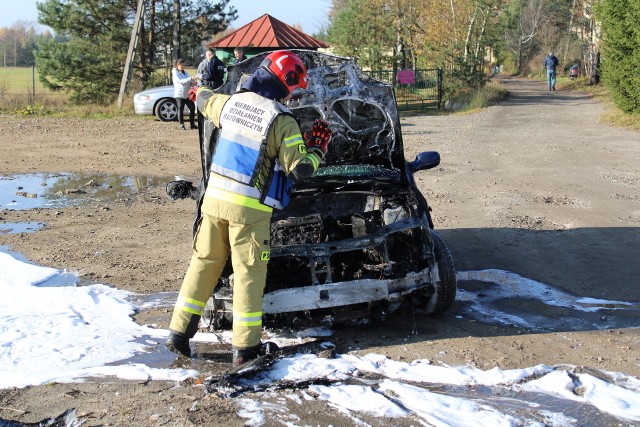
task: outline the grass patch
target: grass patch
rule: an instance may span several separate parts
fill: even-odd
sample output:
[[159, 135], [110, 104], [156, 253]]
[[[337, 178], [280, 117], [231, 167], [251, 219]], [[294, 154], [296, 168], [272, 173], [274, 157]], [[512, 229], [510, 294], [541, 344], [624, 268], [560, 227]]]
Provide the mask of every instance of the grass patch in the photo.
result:
[[623, 111], [616, 106], [611, 104], [611, 107], [606, 110], [601, 117], [601, 122], [610, 124], [626, 128], [640, 131], [640, 113], [632, 113], [630, 114]]
[[134, 111], [132, 94], [130, 94], [124, 99], [122, 108], [118, 108], [116, 103], [109, 105], [99, 105], [95, 104], [77, 105], [70, 103], [68, 93], [49, 92], [41, 95], [36, 94], [35, 98], [28, 94], [13, 94], [0, 96], [0, 113], [7, 114], [14, 114], [27, 116], [32, 115], [67, 118], [97, 118], [130, 117], [137, 116]]
[[29, 115], [35, 115], [72, 118], [107, 118], [129, 116], [136, 116], [133, 106], [133, 90], [126, 96], [121, 109], [115, 104], [104, 106], [91, 104], [87, 105], [74, 105], [69, 102], [69, 95], [64, 92], [54, 92], [45, 88], [38, 80], [37, 69], [35, 71], [35, 94], [33, 84], [34, 72], [31, 67], [0, 67], [0, 113], [6, 114]]
[[39, 93], [48, 92], [39, 80], [37, 69], [35, 71], [30, 67], [0, 67], [0, 96], [11, 94], [20, 94], [28, 92], [33, 93], [34, 81], [35, 76], [35, 88], [36, 94]]
[[508, 95], [508, 91], [498, 82], [492, 81], [482, 87], [475, 89], [465, 89], [452, 95], [445, 104], [445, 108], [453, 110], [457, 112], [473, 112], [493, 104], [503, 99]]

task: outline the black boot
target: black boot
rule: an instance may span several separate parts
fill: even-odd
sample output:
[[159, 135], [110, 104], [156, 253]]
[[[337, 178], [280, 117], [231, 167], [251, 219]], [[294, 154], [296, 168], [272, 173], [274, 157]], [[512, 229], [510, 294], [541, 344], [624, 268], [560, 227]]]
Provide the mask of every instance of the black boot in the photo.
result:
[[189, 344], [189, 338], [181, 334], [175, 332], [171, 332], [166, 342], [166, 347], [173, 352], [183, 355], [187, 357], [191, 357], [191, 350]]
[[242, 365], [263, 355], [268, 354], [272, 354], [276, 352], [279, 348], [275, 343], [271, 342], [265, 342], [252, 347], [244, 348], [232, 347], [232, 365], [237, 366]]
[[239, 366], [259, 357], [260, 353], [259, 355], [261, 345], [251, 347], [247, 348], [239, 348], [233, 347], [232, 356], [232, 364], [235, 366]]

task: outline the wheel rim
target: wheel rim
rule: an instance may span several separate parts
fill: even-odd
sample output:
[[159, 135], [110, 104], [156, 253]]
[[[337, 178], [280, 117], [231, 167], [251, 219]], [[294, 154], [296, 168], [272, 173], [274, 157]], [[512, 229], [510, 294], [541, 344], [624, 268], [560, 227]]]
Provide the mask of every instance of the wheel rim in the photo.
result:
[[164, 102], [160, 107], [160, 114], [164, 119], [168, 121], [172, 120], [176, 117], [177, 113], [177, 107], [173, 104], [170, 102]]

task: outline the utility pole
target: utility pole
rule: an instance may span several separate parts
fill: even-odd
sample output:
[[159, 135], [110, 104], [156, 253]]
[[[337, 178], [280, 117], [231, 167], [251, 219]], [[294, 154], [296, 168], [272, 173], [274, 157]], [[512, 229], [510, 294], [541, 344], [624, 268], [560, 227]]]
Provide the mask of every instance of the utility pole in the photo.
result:
[[128, 90], [129, 83], [131, 78], [131, 73], [141, 29], [144, 11], [146, 4], [146, 0], [138, 0], [137, 10], [132, 30], [131, 38], [124, 69], [118, 99], [118, 107], [122, 108], [123, 99], [125, 94]]

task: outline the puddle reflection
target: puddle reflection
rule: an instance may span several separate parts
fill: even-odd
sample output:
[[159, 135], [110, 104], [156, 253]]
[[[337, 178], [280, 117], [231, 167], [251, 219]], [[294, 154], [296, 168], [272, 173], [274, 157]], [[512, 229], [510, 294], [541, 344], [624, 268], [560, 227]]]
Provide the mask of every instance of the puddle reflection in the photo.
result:
[[125, 194], [140, 193], [169, 182], [167, 178], [143, 176], [99, 175], [72, 173], [55, 174], [38, 173], [7, 176], [0, 176], [0, 209], [24, 210], [38, 208], [60, 208], [77, 205], [96, 199], [114, 199]]

